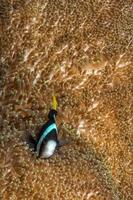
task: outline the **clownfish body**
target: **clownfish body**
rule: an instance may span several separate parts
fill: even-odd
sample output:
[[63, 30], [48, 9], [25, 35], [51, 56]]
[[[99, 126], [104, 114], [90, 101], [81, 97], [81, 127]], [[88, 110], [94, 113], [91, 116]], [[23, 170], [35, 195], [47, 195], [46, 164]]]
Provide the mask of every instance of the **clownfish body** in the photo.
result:
[[45, 147], [42, 152], [41, 157], [42, 158], [47, 158], [51, 157], [54, 153], [56, 148], [57, 148], [57, 144], [56, 141], [52, 140], [49, 140], [45, 145]]
[[63, 146], [67, 144], [68, 144], [68, 142], [64, 140], [61, 141], [61, 138], [59, 142], [58, 135], [58, 129], [56, 124], [57, 108], [58, 102], [57, 104], [56, 98], [57, 97], [53, 96], [53, 106], [51, 110], [49, 112], [48, 117], [48, 121], [44, 124], [36, 138], [35, 140], [31, 135], [28, 136], [27, 141], [29, 145], [30, 148], [35, 149], [33, 150], [37, 153], [37, 157], [43, 158], [45, 159], [51, 157], [59, 147]]
[[45, 158], [49, 158], [50, 157], [54, 154], [56, 150], [59, 146], [58, 133], [58, 129], [56, 123], [55, 118], [57, 114], [57, 111], [53, 109], [51, 109], [48, 115], [48, 120], [43, 126], [36, 139], [36, 140], [31, 137], [33, 136], [30, 136], [30, 138], [29, 143], [31, 144], [32, 142], [32, 148], [33, 146], [36, 153], [37, 153], [37, 157]]

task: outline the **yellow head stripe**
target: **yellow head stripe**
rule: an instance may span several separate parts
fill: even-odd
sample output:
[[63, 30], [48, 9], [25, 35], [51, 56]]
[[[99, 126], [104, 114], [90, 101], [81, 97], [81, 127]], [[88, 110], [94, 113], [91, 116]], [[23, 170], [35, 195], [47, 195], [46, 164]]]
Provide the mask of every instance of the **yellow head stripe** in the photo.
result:
[[57, 110], [58, 103], [57, 102], [55, 95], [53, 95], [53, 104], [52, 105], [54, 110]]

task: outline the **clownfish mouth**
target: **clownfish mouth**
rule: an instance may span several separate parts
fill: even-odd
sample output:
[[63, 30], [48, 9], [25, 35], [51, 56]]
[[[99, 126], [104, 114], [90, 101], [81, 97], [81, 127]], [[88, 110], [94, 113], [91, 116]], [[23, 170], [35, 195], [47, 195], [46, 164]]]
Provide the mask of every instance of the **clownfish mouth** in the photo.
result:
[[49, 140], [45, 145], [45, 147], [42, 152], [41, 154], [41, 158], [47, 158], [51, 157], [54, 153], [56, 149], [57, 145], [56, 141], [52, 140]]

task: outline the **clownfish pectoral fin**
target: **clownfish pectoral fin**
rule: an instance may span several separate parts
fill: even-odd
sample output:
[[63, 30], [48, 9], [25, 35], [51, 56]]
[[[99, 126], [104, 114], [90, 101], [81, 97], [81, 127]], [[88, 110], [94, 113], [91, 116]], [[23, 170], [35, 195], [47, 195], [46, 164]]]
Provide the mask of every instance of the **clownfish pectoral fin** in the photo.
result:
[[66, 145], [70, 144], [71, 143], [67, 140], [61, 139], [59, 139], [58, 148], [59, 148]]
[[26, 142], [29, 146], [29, 148], [33, 150], [34, 151], [35, 151], [37, 143], [37, 142], [33, 137], [32, 135], [28, 135], [26, 138]]

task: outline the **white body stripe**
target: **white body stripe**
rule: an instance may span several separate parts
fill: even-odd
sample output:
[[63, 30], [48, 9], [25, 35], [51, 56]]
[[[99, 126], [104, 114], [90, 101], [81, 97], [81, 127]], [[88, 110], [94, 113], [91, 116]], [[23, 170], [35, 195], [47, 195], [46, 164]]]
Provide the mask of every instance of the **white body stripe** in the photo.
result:
[[55, 129], [57, 133], [57, 127], [55, 123], [54, 123], [50, 125], [44, 132], [40, 138], [38, 143], [37, 146], [37, 155], [39, 155], [40, 148], [43, 141], [46, 136], [54, 129]]
[[41, 158], [48, 158], [53, 155], [54, 152], [56, 148], [57, 144], [54, 140], [49, 140], [46, 144], [45, 149], [46, 150], [42, 152]]

